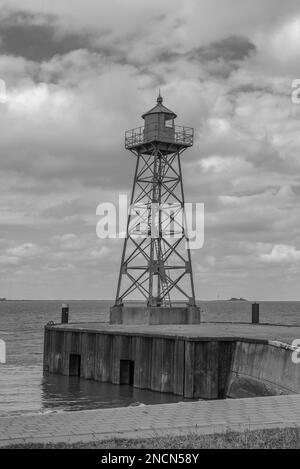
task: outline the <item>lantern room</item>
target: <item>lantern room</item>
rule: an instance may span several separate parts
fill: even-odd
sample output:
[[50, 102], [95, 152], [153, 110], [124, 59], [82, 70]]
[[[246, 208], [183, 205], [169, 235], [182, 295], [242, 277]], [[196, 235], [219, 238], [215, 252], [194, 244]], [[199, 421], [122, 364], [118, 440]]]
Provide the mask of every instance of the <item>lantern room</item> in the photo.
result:
[[141, 116], [145, 120], [144, 135], [144, 142], [156, 140], [160, 141], [173, 142], [175, 141], [175, 132], [174, 119], [177, 117], [175, 113], [163, 105], [163, 99], [159, 93], [156, 106], [154, 107], [146, 113]]
[[126, 131], [125, 136], [125, 148], [134, 151], [142, 151], [145, 153], [153, 152], [153, 144], [160, 145], [160, 150], [170, 152], [174, 151], [174, 145], [179, 150], [193, 145], [193, 129], [189, 127], [184, 127], [173, 124], [177, 116], [177, 115], [172, 111], [163, 105], [163, 99], [159, 92], [156, 105], [147, 112], [142, 115], [145, 123], [143, 126]]

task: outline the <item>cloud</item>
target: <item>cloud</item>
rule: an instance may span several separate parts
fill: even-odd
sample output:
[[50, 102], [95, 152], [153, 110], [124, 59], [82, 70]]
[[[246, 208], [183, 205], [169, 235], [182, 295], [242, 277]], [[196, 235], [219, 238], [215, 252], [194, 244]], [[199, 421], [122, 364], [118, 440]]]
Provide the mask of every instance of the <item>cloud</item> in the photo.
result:
[[272, 250], [269, 254], [261, 254], [260, 257], [262, 261], [269, 263], [280, 263], [278, 264], [287, 263], [294, 263], [300, 261], [300, 250], [297, 250], [295, 247], [286, 245], [275, 245]]
[[76, 234], [70, 233], [71, 234], [66, 234], [58, 236], [54, 236], [52, 239], [52, 242], [55, 247], [61, 249], [65, 251], [74, 251], [79, 250], [83, 247], [83, 243], [80, 239]]
[[198, 60], [201, 62], [222, 61], [227, 64], [230, 63], [234, 66], [234, 63], [239, 62], [243, 60], [256, 50], [256, 46], [246, 38], [242, 36], [229, 36], [222, 40], [214, 42], [212, 42], [206, 46], [202, 46], [190, 53], [190, 58]]
[[33, 257], [38, 253], [40, 252], [38, 246], [37, 246], [33, 243], [23, 243], [25, 244], [11, 248], [10, 247], [7, 251], [10, 255], [21, 258], [26, 258]]
[[91, 44], [89, 36], [82, 33], [77, 34], [73, 33], [58, 34], [58, 29], [55, 23], [55, 17], [50, 15], [36, 15], [30, 14], [25, 11], [16, 11], [0, 18], [1, 29], [0, 32], [0, 50], [2, 54], [22, 57], [26, 59], [39, 62], [39, 61], [51, 59], [54, 55], [63, 55], [73, 50], [77, 49], [88, 48]]

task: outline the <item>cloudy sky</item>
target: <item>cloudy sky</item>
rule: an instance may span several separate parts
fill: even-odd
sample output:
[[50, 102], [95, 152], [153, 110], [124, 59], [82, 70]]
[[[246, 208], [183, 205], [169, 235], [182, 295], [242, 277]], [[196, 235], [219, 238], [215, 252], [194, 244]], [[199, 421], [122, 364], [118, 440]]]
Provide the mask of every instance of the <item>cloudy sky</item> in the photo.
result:
[[192, 252], [197, 298], [211, 299], [241, 296], [251, 299], [300, 300], [299, 284], [300, 264], [300, 106], [291, 102], [291, 82], [300, 76], [300, 0], [56, 0], [0, 0], [0, 78], [6, 82], [7, 100], [0, 107], [0, 295], [11, 298], [82, 299], [114, 298], [121, 251], [120, 240], [98, 240], [96, 234], [96, 207], [101, 202], [116, 201], [119, 193], [130, 191], [134, 166], [134, 157], [124, 150], [124, 130], [143, 124], [140, 115], [153, 106], [160, 85], [165, 104], [178, 114], [178, 122], [195, 128], [196, 140], [193, 149], [184, 153], [183, 166], [187, 201], [205, 202], [205, 243], [203, 249]]

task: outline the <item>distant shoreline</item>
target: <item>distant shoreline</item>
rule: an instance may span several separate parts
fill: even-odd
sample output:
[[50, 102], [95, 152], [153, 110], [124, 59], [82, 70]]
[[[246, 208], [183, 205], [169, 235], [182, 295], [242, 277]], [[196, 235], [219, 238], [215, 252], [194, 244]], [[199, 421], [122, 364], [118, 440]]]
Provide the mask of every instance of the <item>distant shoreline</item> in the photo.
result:
[[239, 301], [248, 302], [248, 300], [243, 298], [236, 298], [234, 297], [226, 301]]
[[[0, 302], [4, 303], [15, 302], [62, 302], [60, 303], [69, 302], [108, 302], [113, 304], [115, 300], [111, 299], [65, 299], [15, 299], [11, 298], [9, 299], [0, 299]], [[196, 303], [205, 303], [226, 302], [224, 303], [231, 302], [245, 302], [249, 303], [253, 302], [262, 303], [300, 303], [300, 299], [294, 300], [275, 300], [271, 299], [265, 300], [260, 300], [256, 299], [254, 300], [250, 300], [242, 298], [232, 298], [228, 299], [196, 299]], [[137, 300], [133, 300], [132, 303], [142, 303], [142, 301]]]

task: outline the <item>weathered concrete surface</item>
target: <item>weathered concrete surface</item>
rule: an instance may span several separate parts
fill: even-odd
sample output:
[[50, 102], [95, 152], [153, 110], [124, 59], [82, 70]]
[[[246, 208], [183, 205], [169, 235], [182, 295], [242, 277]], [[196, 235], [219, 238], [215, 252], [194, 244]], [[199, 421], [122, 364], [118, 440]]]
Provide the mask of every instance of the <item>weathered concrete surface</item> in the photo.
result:
[[114, 438], [142, 438], [169, 435], [182, 435], [194, 432], [200, 434], [220, 433], [230, 430], [240, 431], [271, 428], [300, 427], [300, 395], [214, 401], [204, 401], [158, 405], [69, 412], [15, 416], [9, 417], [0, 417], [0, 447], [14, 444], [38, 442], [46, 443], [71, 442], [69, 443], [96, 441]]
[[170, 324], [200, 324], [200, 308], [194, 306], [180, 307], [173, 307], [169, 308], [165, 307], [158, 307], [152, 308], [148, 307], [126, 306], [112, 306], [110, 309], [110, 324], [137, 325], [147, 325]]
[[230, 340], [235, 341], [239, 340], [255, 342], [268, 343], [268, 341], [280, 341], [290, 345], [295, 338], [300, 338], [300, 326], [266, 325], [227, 323], [206, 323], [191, 325], [186, 324], [182, 325], [176, 325], [172, 324], [168, 325], [111, 325], [108, 323], [97, 323], [70, 323], [66, 325], [56, 324], [54, 329], [78, 332], [104, 332], [108, 334], [113, 334], [120, 333], [126, 335], [170, 337], [176, 336], [183, 338], [188, 337], [206, 341], [217, 340]]
[[272, 343], [270, 340], [268, 344], [237, 342], [235, 349], [228, 386], [227, 396], [232, 398], [239, 397], [252, 397], [257, 396], [289, 394], [296, 393], [300, 394], [300, 365], [292, 362], [292, 349], [281, 344]]
[[[110, 325], [104, 324], [72, 324], [45, 327], [44, 370], [49, 372], [67, 375], [76, 374], [84, 378], [117, 384], [131, 384], [138, 388], [162, 392], [168, 392], [188, 398], [221, 399], [227, 396], [240, 397], [294, 393], [300, 393], [300, 367], [292, 362], [292, 348], [288, 345], [300, 331], [300, 328], [283, 326], [241, 325], [233, 324], [178, 325], [140, 326]], [[286, 344], [274, 344], [274, 338]]]
[[57, 373], [65, 375], [76, 374], [83, 378], [116, 384], [131, 384], [138, 388], [171, 393], [189, 398], [200, 398], [215, 399], [225, 397], [226, 383], [232, 359], [233, 347], [233, 342], [219, 341], [197, 341], [187, 338], [152, 336], [143, 336], [118, 333], [110, 334], [103, 332], [77, 332], [50, 327], [46, 329], [44, 359], [44, 370], [51, 373]]

